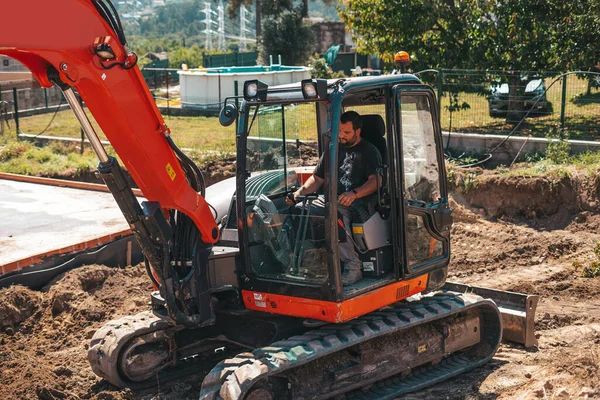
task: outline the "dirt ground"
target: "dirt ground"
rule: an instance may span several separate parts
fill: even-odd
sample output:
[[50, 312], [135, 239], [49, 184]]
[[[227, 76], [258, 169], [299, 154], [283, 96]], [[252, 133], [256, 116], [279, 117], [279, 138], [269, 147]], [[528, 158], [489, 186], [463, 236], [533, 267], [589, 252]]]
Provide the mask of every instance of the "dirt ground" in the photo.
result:
[[[541, 295], [536, 318], [537, 348], [527, 350], [517, 344], [503, 343], [494, 358], [482, 368], [405, 398], [412, 399], [569, 399], [600, 398], [600, 277], [586, 278], [582, 276], [583, 268], [598, 259], [593, 250], [600, 239], [600, 220], [597, 183], [582, 176], [562, 179], [501, 177], [490, 174], [468, 191], [458, 188], [453, 196], [454, 222], [452, 230], [452, 256], [449, 280], [532, 294]], [[92, 265], [73, 270], [59, 277], [38, 292], [21, 287], [0, 289], [0, 399], [197, 399], [200, 383], [198, 377], [171, 383], [157, 382], [152, 390], [137, 393], [113, 387], [93, 374], [87, 362], [86, 350], [93, 333], [108, 320], [147, 309], [151, 286], [142, 266], [120, 269]]]

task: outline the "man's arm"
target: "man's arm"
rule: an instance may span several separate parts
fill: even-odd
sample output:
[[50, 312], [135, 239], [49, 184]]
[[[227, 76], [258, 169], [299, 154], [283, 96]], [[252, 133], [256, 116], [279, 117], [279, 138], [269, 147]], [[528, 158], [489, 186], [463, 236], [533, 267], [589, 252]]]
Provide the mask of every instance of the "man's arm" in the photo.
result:
[[313, 174], [308, 178], [305, 182], [294, 194], [294, 200], [296, 200], [298, 196], [310, 194], [316, 192], [322, 185], [324, 181], [323, 179]]
[[338, 198], [339, 203], [344, 206], [350, 206], [356, 199], [364, 197], [376, 192], [377, 188], [377, 181], [379, 178], [377, 174], [374, 174], [369, 176], [367, 181], [362, 185], [352, 191], [346, 192], [341, 194]]

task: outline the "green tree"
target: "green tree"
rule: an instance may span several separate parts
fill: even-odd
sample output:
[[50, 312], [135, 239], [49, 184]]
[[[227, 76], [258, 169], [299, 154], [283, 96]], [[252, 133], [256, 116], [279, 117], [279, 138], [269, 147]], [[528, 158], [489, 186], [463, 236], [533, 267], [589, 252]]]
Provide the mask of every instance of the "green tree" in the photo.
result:
[[[270, 18], [282, 18], [283, 13], [293, 11], [295, 6], [295, 0], [279, 0], [275, 1], [271, 0], [231, 0], [228, 2], [227, 9], [228, 15], [232, 18], [236, 18], [242, 5], [249, 8], [255, 6], [256, 30], [257, 42], [260, 43], [263, 37], [262, 29], [263, 23], [263, 17]], [[299, 8], [300, 18], [304, 18], [308, 17], [308, 12], [309, 8], [308, 4], [309, 0], [301, 0], [301, 5]], [[329, 5], [333, 4], [335, 0], [321, 0], [322, 4]]]
[[227, 12], [230, 18], [237, 18], [241, 5], [250, 8], [255, 7], [255, 27], [257, 42], [258, 44], [262, 37], [262, 16], [264, 12], [271, 9], [275, 6], [291, 8], [291, 0], [283, 0], [283, 4], [280, 6], [281, 2], [277, 2], [256, 0], [232, 0], [228, 2], [227, 8]]
[[327, 64], [325, 58], [319, 58], [315, 55], [309, 59], [308, 64], [311, 68], [311, 78], [332, 79], [333, 77], [333, 73], [331, 69]]
[[404, 50], [411, 54], [413, 71], [443, 65], [448, 65], [447, 60], [454, 68], [468, 65], [466, 61], [470, 39], [464, 30], [465, 22], [472, 11], [468, 4], [470, 0], [457, 2], [425, 0], [389, 1], [371, 0], [347, 0], [340, 8], [340, 18], [345, 23], [361, 53], [377, 55], [385, 61], [391, 62], [395, 53], [400, 50]]
[[[554, 0], [464, 0], [459, 2], [451, 0], [408, 0], [400, 2], [373, 0], [347, 0], [340, 8], [340, 16], [352, 33], [360, 51], [378, 55], [388, 61], [398, 49], [408, 51], [413, 57], [413, 71], [428, 68], [468, 68], [501, 70], [507, 72], [510, 91], [509, 109], [518, 111], [525, 86], [533, 76], [526, 76], [523, 83], [520, 71], [554, 70], [564, 66], [564, 55], [559, 44], [577, 37], [596, 37], [598, 33], [598, 0], [580, 0], [573, 2]], [[587, 42], [582, 40], [581, 45], [566, 46], [575, 53], [585, 51], [585, 62], [595, 66], [599, 61], [597, 45], [582, 49], [584, 43], [598, 43], [598, 41]], [[508, 113], [507, 122], [520, 121], [521, 113]], [[578, 21], [577, 28], [569, 25], [569, 18], [575, 16]], [[586, 13], [593, 16], [584, 17]], [[589, 23], [591, 19], [597, 23]]]
[[[313, 45], [313, 36], [311, 28], [303, 23], [303, 19], [308, 16], [308, 0], [302, 0], [299, 6], [295, 7], [295, 0], [281, 0], [277, 1], [265, 0], [231, 0], [228, 5], [228, 12], [231, 17], [235, 17], [242, 5], [249, 7], [255, 4], [256, 18], [256, 27], [259, 57], [264, 64], [268, 63], [270, 55], [276, 56], [281, 55], [283, 63], [290, 65], [302, 64], [307, 61], [311, 53]], [[322, 0], [329, 4], [332, 0]]]
[[[596, 45], [600, 42], [600, 1], [567, 1], [560, 4], [562, 17], [559, 22], [555, 34], [554, 41], [558, 50], [555, 55], [555, 61], [562, 69], [600, 72], [600, 46]], [[591, 94], [591, 88], [596, 82], [597, 76], [588, 75], [587, 95]]]
[[268, 63], [269, 54], [275, 56], [281, 55], [283, 64], [292, 65], [301, 65], [306, 63], [311, 54], [313, 45], [313, 36], [311, 28], [303, 23], [302, 11], [293, 11], [284, 13], [275, 18], [270, 19], [265, 22], [264, 28], [262, 45], [259, 49], [259, 56], [264, 64]]
[[203, 56], [202, 51], [196, 44], [190, 48], [178, 47], [173, 50], [169, 52], [169, 68], [180, 68], [183, 63], [187, 64], [189, 68], [195, 68], [202, 67], [203, 60]]
[[556, 50], [551, 46], [554, 31], [560, 14], [556, 0], [508, 0], [503, 2], [484, 3], [479, 9], [481, 14], [470, 20], [466, 28], [475, 38], [473, 42], [473, 53], [470, 59], [474, 66], [485, 69], [497, 69], [505, 71], [509, 86], [509, 94], [508, 111], [506, 119], [507, 123], [517, 123], [523, 118], [523, 101], [525, 88], [528, 82], [537, 77], [523, 72], [556, 69], [557, 65], [554, 61], [553, 54]]

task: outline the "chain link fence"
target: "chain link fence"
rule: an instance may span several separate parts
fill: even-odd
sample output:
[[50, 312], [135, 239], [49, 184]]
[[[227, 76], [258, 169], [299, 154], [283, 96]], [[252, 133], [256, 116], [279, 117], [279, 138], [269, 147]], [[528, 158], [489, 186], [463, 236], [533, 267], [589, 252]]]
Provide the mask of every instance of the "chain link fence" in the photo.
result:
[[506, 135], [513, 130], [514, 126], [524, 118], [519, 127], [518, 135], [524, 136], [545, 137], [558, 130], [566, 132], [571, 139], [586, 140], [600, 140], [600, 75], [584, 73], [534, 72], [517, 71], [511, 72], [498, 71], [443, 70], [420, 73], [422, 79], [436, 88], [440, 99], [440, 112], [442, 129], [451, 132]]
[[10, 129], [16, 132], [23, 132], [20, 124], [24, 119], [33, 118], [46, 119], [47, 114], [51, 116], [52, 121], [49, 121], [48, 126], [53, 122], [58, 112], [67, 108], [68, 106], [61, 92], [57, 87], [47, 88], [36, 87], [38, 88], [13, 88], [9, 90], [4, 89], [0, 90], [0, 128], [0, 133], [4, 134]]
[[[37, 88], [2, 88], [0, 91], [0, 101], [5, 101], [12, 104], [16, 104], [15, 108], [20, 111], [22, 116], [28, 113], [39, 112], [43, 113], [51, 111], [60, 104], [65, 102], [63, 98], [62, 93], [57, 87], [47, 88]], [[9, 111], [12, 115], [14, 109]]]

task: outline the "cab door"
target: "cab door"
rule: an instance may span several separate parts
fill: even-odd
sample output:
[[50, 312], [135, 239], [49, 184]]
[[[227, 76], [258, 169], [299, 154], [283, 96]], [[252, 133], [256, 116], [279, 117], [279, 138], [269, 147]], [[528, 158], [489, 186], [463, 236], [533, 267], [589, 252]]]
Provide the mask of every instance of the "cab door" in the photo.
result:
[[449, 234], [452, 221], [448, 201], [441, 132], [434, 93], [427, 86], [395, 87], [396, 94], [395, 109], [396, 119], [395, 132], [398, 145], [396, 149], [396, 167], [397, 178], [396, 198], [400, 200], [399, 226], [403, 228], [402, 240], [403, 278], [409, 278], [447, 265], [449, 261], [450, 247]]

